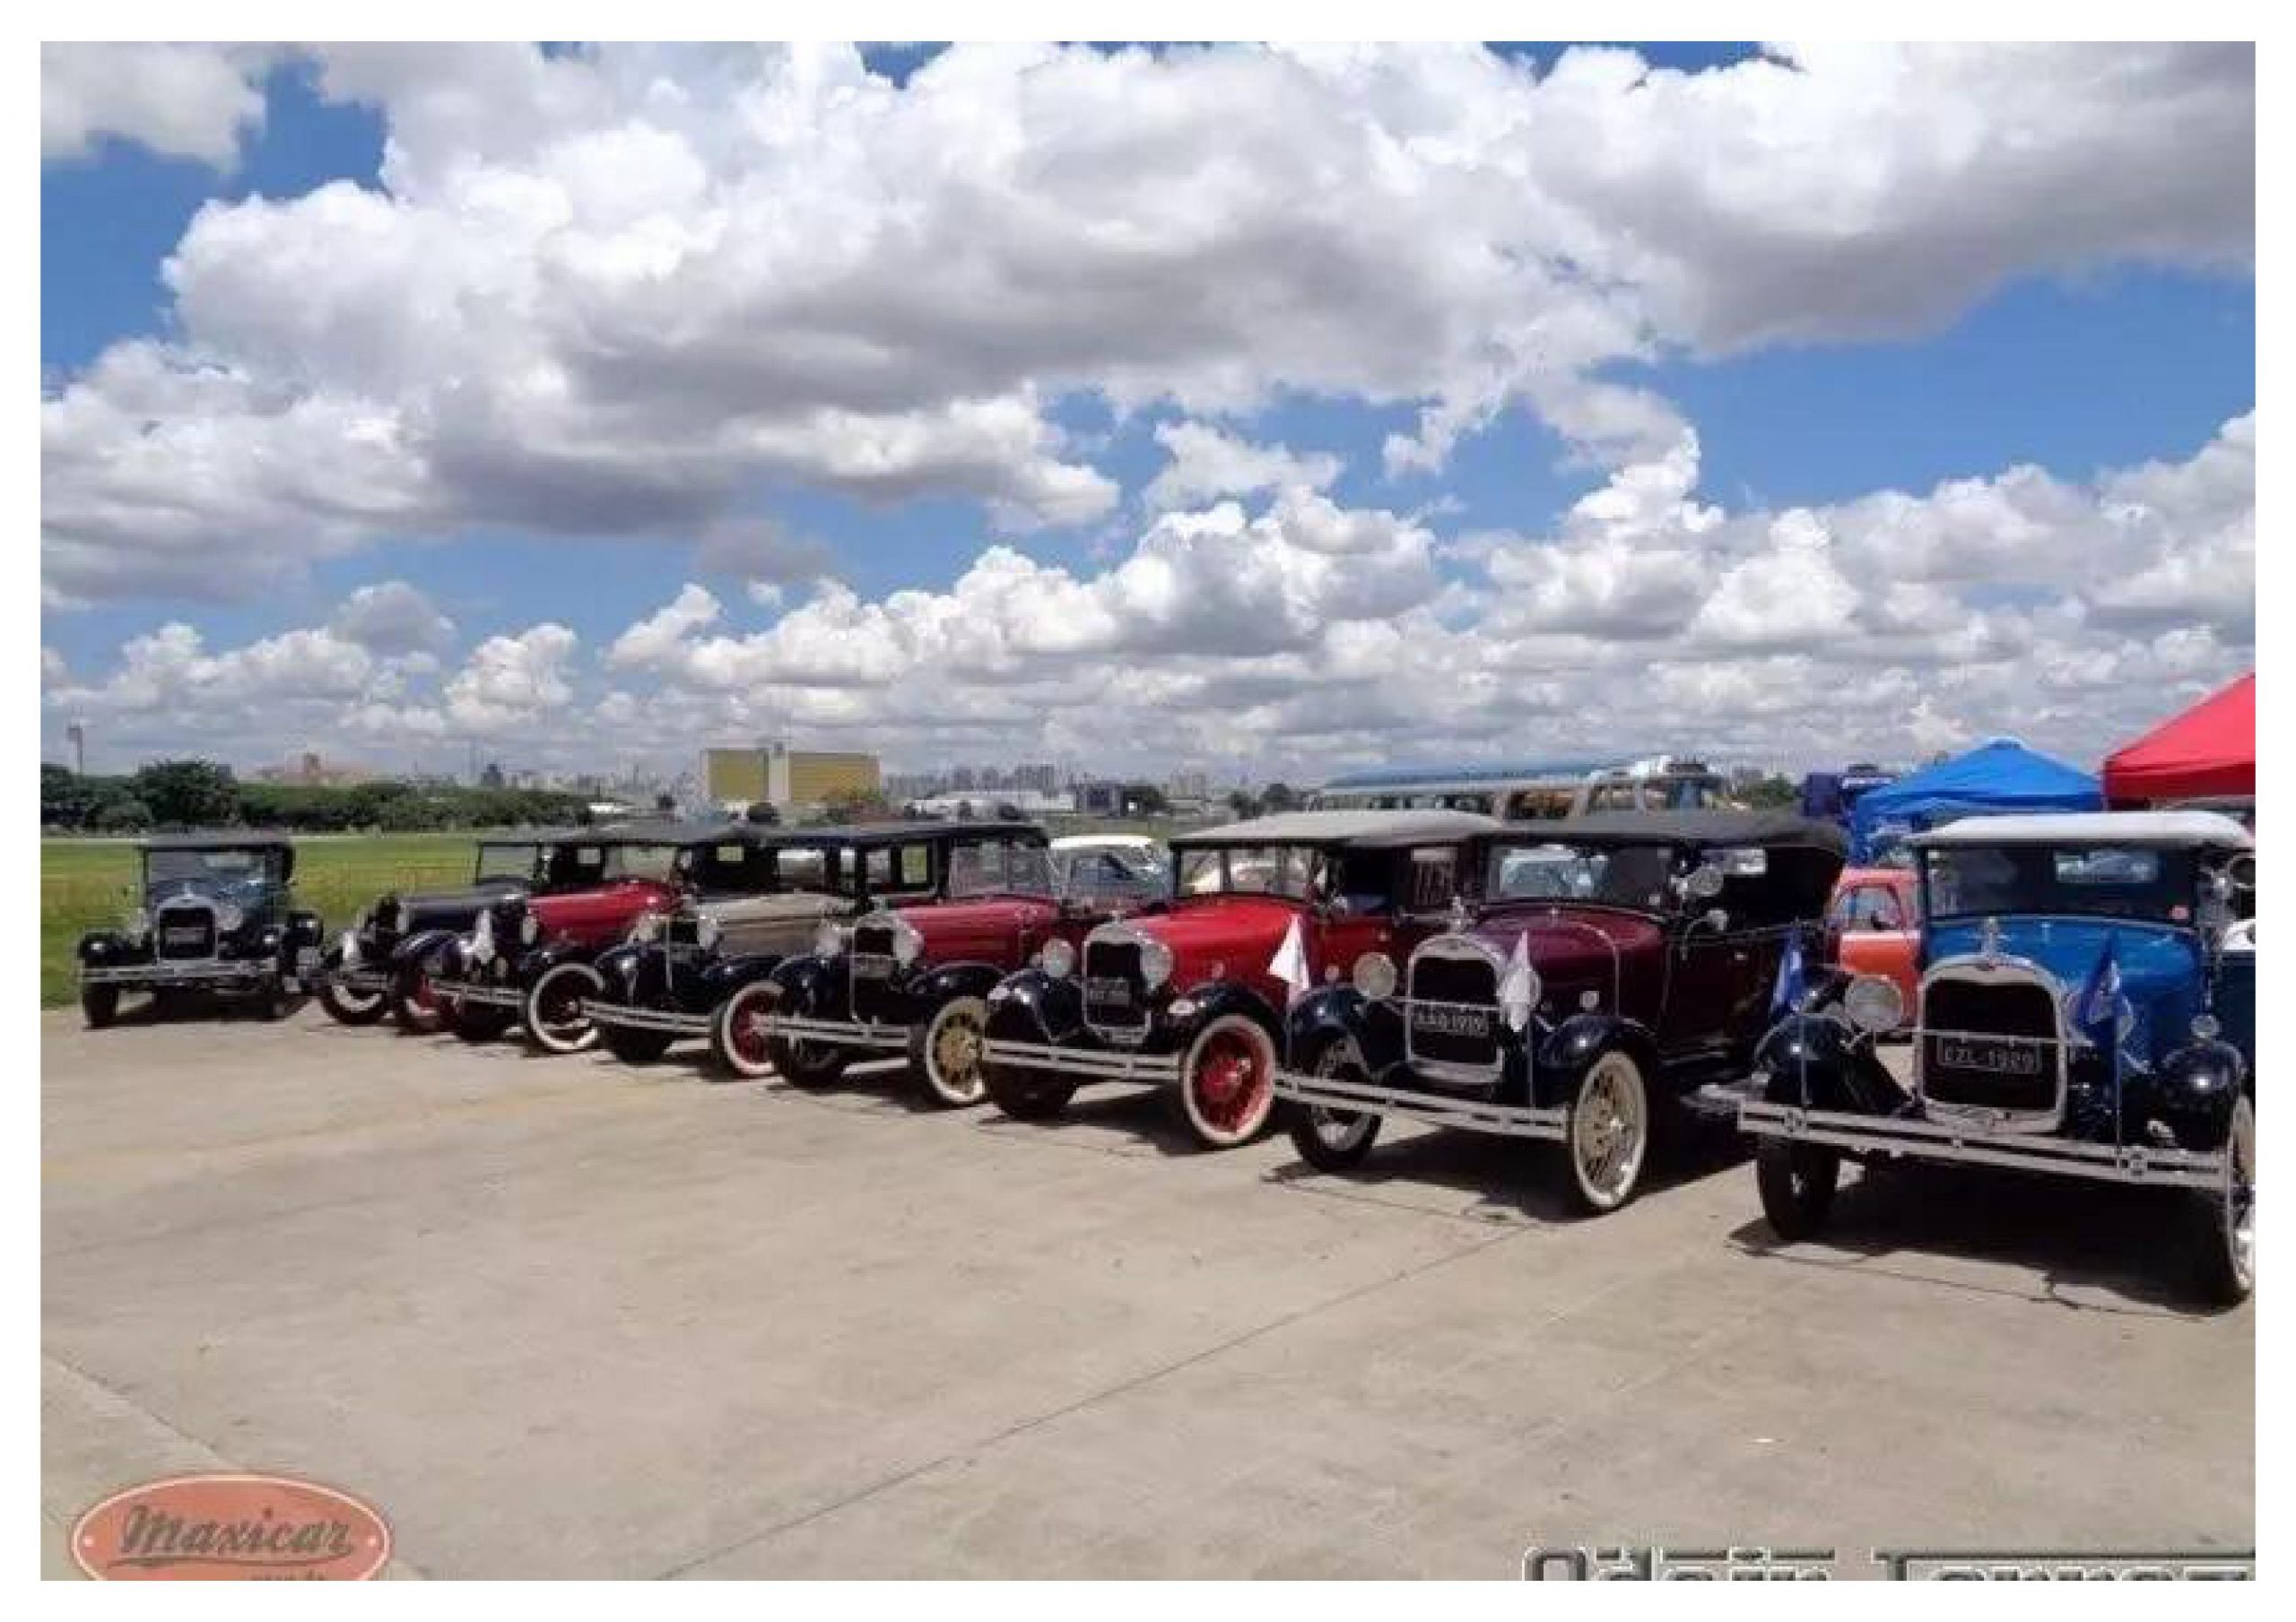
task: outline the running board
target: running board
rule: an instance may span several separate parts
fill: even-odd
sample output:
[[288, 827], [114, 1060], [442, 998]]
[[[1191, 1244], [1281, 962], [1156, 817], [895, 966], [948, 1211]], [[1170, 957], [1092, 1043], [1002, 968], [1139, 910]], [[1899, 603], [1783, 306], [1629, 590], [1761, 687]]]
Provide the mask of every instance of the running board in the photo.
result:
[[910, 1039], [907, 1028], [867, 1026], [854, 1022], [769, 1014], [764, 1020], [765, 1034], [770, 1037], [818, 1042], [834, 1045], [851, 1046], [906, 1053]]
[[1076, 1075], [1096, 1080], [1178, 1085], [1181, 1061], [1178, 1054], [1147, 1054], [1121, 1051], [1064, 1046], [1059, 1045], [990, 1040], [984, 1046], [984, 1061], [989, 1064]]
[[1406, 1091], [1333, 1078], [1280, 1071], [1274, 1082], [1278, 1097], [1339, 1112], [1402, 1118], [1453, 1129], [1513, 1138], [1561, 1141], [1568, 1137], [1569, 1111], [1563, 1108], [1506, 1106], [1416, 1091]]
[[2229, 1172], [2225, 1154], [2145, 1145], [2121, 1145], [1992, 1132], [1975, 1125], [1814, 1110], [1769, 1101], [1747, 1100], [1739, 1107], [1739, 1130], [1753, 1135], [1861, 1152], [1886, 1152], [1924, 1160], [1979, 1165], [2135, 1185], [2221, 1189]]

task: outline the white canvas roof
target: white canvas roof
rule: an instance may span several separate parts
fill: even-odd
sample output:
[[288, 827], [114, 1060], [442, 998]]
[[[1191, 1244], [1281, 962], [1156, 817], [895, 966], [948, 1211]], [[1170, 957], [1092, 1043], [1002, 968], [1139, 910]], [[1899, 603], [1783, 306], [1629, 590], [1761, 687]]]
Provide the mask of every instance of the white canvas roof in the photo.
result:
[[1966, 817], [1914, 837], [1909, 843], [1922, 848], [2017, 844], [2090, 845], [2119, 844], [2253, 850], [2254, 837], [2238, 822], [2219, 813], [2194, 811], [2166, 811], [2076, 812]]

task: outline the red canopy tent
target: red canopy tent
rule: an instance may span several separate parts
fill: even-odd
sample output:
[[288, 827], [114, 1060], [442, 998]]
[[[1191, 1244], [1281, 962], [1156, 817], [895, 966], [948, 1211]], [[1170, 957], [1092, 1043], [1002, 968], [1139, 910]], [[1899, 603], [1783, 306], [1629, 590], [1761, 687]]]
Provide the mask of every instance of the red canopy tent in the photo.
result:
[[2252, 672], [2108, 757], [2102, 776], [2108, 802], [2116, 805], [2219, 795], [2255, 794], [2255, 675]]

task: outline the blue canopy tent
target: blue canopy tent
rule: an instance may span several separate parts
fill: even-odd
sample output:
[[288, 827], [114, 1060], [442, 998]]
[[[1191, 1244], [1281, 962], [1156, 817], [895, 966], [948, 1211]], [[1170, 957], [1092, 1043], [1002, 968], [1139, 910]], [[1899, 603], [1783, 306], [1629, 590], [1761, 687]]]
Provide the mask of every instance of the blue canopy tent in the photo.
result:
[[2105, 809], [2101, 785], [2098, 777], [2007, 739], [1991, 741], [1961, 755], [1928, 767], [1861, 795], [1850, 814], [1851, 861], [1861, 865], [1886, 860], [1895, 846], [1909, 834], [1968, 816], [2039, 811], [2090, 811]]

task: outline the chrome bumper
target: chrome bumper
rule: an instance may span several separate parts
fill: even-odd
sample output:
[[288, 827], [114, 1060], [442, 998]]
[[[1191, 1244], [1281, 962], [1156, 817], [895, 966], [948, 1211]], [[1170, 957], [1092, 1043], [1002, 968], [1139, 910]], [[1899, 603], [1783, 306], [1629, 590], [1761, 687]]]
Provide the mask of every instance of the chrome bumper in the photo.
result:
[[992, 1039], [985, 1044], [983, 1057], [987, 1064], [1064, 1072], [1097, 1080], [1178, 1085], [1182, 1057], [1178, 1054], [1149, 1054], [1118, 1049], [1097, 1049]]
[[596, 1025], [661, 1031], [684, 1037], [709, 1037], [714, 1016], [655, 1009], [592, 999], [583, 1002], [580, 1011]]
[[767, 1015], [764, 1020], [765, 1035], [770, 1037], [906, 1053], [910, 1038], [908, 1028], [796, 1016]]
[[1363, 1082], [1280, 1071], [1273, 1082], [1276, 1097], [1304, 1105], [1347, 1113], [1410, 1119], [1434, 1125], [1491, 1135], [1560, 1141], [1568, 1136], [1569, 1112], [1564, 1108], [1506, 1106], [1422, 1091], [1396, 1089]]
[[172, 985], [252, 982], [274, 976], [277, 964], [268, 959], [233, 960], [210, 959], [159, 960], [138, 964], [84, 967], [79, 971], [82, 984], [128, 985], [138, 984]]
[[2228, 1161], [2222, 1151], [2202, 1152], [2146, 1145], [2114, 1145], [2036, 1135], [2027, 1132], [1995, 1132], [1978, 1124], [1875, 1116], [1852, 1113], [1803, 1109], [1796, 1106], [1751, 1099], [1740, 1104], [1739, 1130], [1750, 1134], [1855, 1151], [1892, 1153], [1919, 1159], [1980, 1165], [2128, 1184], [2214, 1189], [2223, 1185]]
[[515, 985], [493, 984], [467, 981], [440, 979], [431, 982], [434, 993], [445, 999], [477, 1005], [518, 1010], [523, 1008], [523, 991]]
[[391, 976], [380, 971], [365, 967], [346, 970], [339, 969], [326, 976], [329, 984], [352, 993], [362, 994], [382, 994], [391, 991]]

